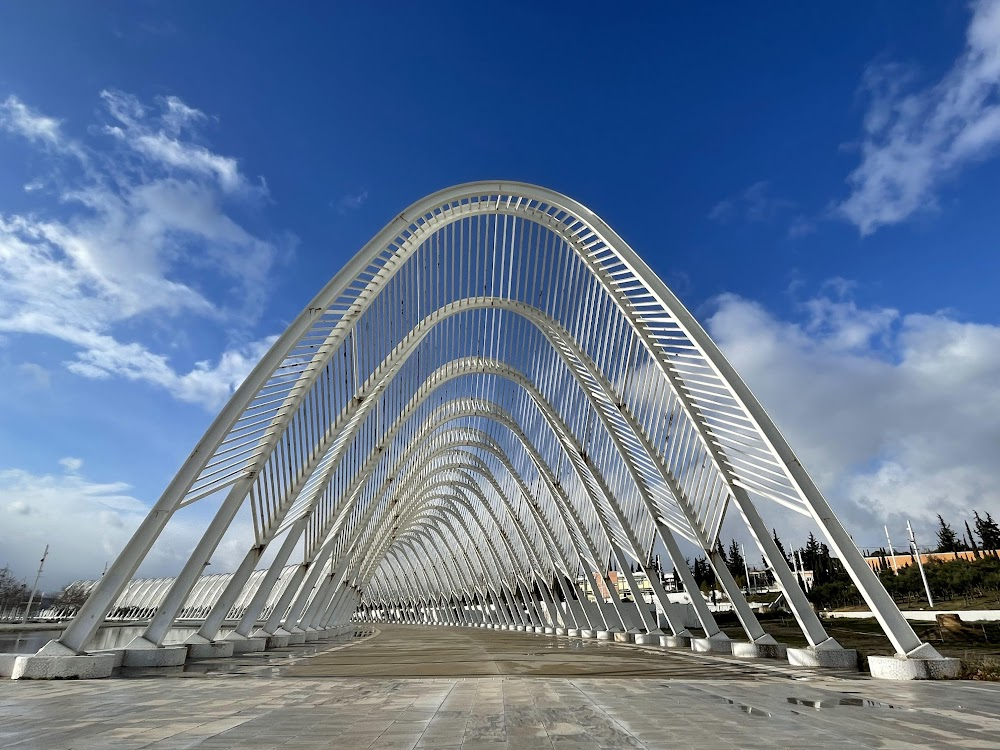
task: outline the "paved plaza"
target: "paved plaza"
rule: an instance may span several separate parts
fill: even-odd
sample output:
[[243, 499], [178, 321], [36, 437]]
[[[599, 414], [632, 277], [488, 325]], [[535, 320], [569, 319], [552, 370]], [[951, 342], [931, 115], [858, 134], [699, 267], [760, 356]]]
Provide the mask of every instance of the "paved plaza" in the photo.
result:
[[106, 681], [0, 682], [0, 748], [70, 750], [125, 749], [174, 750], [366, 748], [486, 748], [493, 750], [597, 748], [901, 748], [1000, 748], [1000, 684], [961, 682], [892, 683], [783, 665], [572, 639], [456, 628], [379, 626], [373, 634], [351, 641], [343, 639], [169, 670], [132, 671]]

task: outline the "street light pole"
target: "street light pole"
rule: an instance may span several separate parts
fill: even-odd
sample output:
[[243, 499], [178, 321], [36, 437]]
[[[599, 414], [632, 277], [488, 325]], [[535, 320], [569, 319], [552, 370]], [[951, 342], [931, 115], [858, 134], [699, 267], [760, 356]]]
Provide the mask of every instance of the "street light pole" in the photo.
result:
[[895, 559], [895, 555], [894, 550], [888, 530], [887, 525], [884, 525], [884, 529], [885, 531], [888, 544], [891, 562], [894, 574], [898, 575], [898, 570]]
[[930, 608], [934, 606], [934, 604], [926, 575], [919, 550], [916, 543], [915, 537], [910, 523], [908, 519], [907, 526], [912, 553], [917, 562], [925, 590]]
[[49, 549], [49, 545], [46, 545], [32, 588], [26, 610], [22, 620], [22, 624], [26, 623], [29, 616], [39, 581], [43, 570], [44, 564], [48, 554]]

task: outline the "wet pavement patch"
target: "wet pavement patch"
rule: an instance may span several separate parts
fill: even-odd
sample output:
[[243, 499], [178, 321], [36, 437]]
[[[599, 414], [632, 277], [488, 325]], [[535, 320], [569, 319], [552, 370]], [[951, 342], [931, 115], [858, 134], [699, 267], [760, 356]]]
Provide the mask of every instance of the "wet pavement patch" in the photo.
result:
[[839, 698], [816, 700], [788, 697], [787, 702], [791, 704], [817, 709], [825, 709], [842, 707], [846, 706], [853, 707], [888, 709], [893, 709], [905, 711], [914, 711], [915, 709], [899, 706], [865, 698]]

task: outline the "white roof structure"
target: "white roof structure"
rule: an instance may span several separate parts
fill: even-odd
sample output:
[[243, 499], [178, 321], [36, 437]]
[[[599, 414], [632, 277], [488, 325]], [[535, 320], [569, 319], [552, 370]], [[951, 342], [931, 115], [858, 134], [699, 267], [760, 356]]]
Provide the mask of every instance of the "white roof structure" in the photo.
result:
[[[160, 645], [173, 622], [190, 610], [190, 595], [211, 554], [241, 508], [251, 508], [255, 528], [244, 561], [207, 602], [199, 636], [211, 641], [237, 601], [245, 607], [237, 632], [246, 636], [260, 619], [263, 632], [316, 628], [361, 616], [433, 622], [466, 621], [474, 610], [495, 624], [526, 625], [545, 618], [565, 628], [661, 632], [649, 612], [625, 606], [613, 593], [610, 602], [586, 603], [576, 590], [577, 574], [606, 576], [611, 559], [628, 579], [631, 562], [648, 570], [654, 548], [665, 551], [684, 578], [687, 570], [677, 541], [686, 540], [707, 555], [735, 607], [749, 643], [772, 643], [714, 550], [725, 514], [737, 514], [771, 566], [812, 649], [837, 650], [775, 546], [761, 512], [797, 513], [811, 520], [847, 568], [900, 655], [937, 656], [913, 633], [778, 430], [705, 331], [632, 249], [591, 210], [551, 190], [516, 182], [480, 182], [452, 187], [424, 198], [398, 215], [330, 281], [279, 338], [227, 404], [59, 641], [80, 654], [175, 511], [214, 496], [222, 503], [179, 576], [160, 595], [143, 639]], [[662, 590], [654, 590], [675, 636], [687, 632]], [[695, 606], [706, 637], [723, 637], [708, 608]], [[266, 572], [253, 573], [268, 548], [278, 550]], [[557, 616], [550, 605], [565, 600]]]

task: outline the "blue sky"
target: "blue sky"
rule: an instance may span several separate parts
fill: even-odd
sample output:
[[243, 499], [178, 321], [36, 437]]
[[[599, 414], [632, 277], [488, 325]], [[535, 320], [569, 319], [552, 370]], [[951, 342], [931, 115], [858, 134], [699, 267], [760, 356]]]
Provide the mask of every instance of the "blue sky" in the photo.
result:
[[[214, 413], [270, 340], [371, 236], [410, 202], [452, 183], [495, 178], [531, 181], [571, 195], [607, 219], [709, 328], [777, 421], [861, 544], [879, 544], [882, 522], [900, 531], [907, 516], [926, 531], [938, 511], [958, 520], [972, 508], [1000, 513], [995, 460], [1000, 443], [1000, 333], [997, 296], [1000, 169], [1000, 2], [660, 5], [611, 17], [602, 5], [364, 3], [292, 12], [279, 5], [133, 2], [5, 4], [0, 11], [0, 378], [0, 563], [28, 576], [46, 542], [52, 544], [48, 585], [99, 574], [197, 441]], [[200, 518], [182, 521], [144, 572], [170, 572]], [[238, 549], [221, 549], [220, 568]]]

